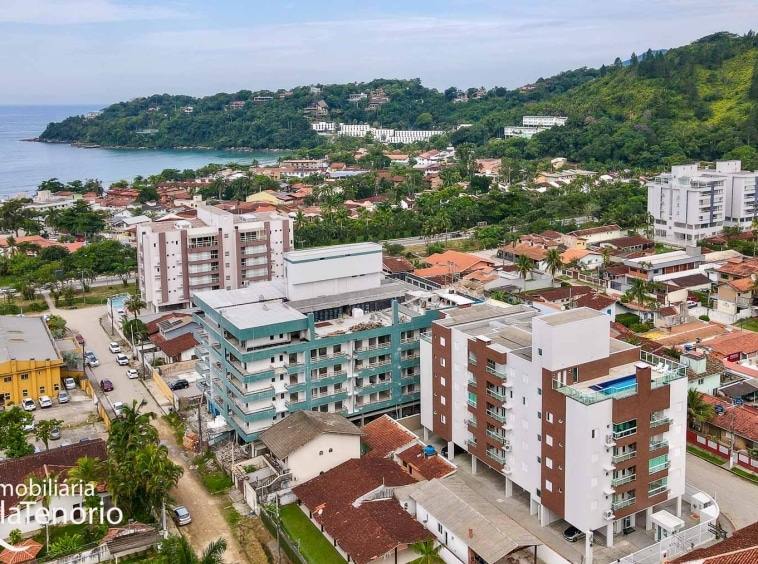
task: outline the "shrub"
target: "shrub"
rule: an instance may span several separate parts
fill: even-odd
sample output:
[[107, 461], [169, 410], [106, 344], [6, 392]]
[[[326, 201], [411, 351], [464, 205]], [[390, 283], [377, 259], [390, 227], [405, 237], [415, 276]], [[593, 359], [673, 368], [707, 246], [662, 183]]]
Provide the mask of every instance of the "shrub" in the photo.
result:
[[40, 312], [48, 310], [48, 306], [46, 302], [32, 302], [26, 305], [26, 309], [30, 312]]
[[697, 318], [703, 321], [708, 322], [710, 321], [710, 317], [707, 315], [702, 315]]
[[632, 331], [636, 333], [643, 333], [648, 331], [652, 328], [649, 324], [643, 323], [634, 323], [628, 328]]
[[616, 321], [621, 324], [630, 329], [632, 325], [639, 324], [641, 323], [640, 318], [638, 315], [631, 313], [624, 313], [616, 316]]

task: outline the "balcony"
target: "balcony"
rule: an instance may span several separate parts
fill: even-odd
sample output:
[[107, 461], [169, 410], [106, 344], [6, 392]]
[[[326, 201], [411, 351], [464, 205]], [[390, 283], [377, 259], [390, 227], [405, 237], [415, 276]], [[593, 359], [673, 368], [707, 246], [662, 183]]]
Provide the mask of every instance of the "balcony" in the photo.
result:
[[468, 380], [468, 384], [469, 386], [476, 387], [477, 385], [477, 380], [476, 378], [472, 378]]
[[667, 448], [668, 448], [669, 444], [670, 443], [666, 440], [662, 440], [658, 441], [651, 441], [649, 445], [649, 450], [652, 452], [660, 449]]
[[627, 498], [612, 502], [612, 509], [615, 511], [628, 507], [632, 505], [636, 502], [636, 497]]
[[637, 433], [637, 427], [631, 428], [619, 431], [615, 431], [612, 433], [614, 440], [616, 440], [633, 435]]
[[467, 400], [467, 404], [471, 407], [476, 408], [477, 406], [477, 402], [476, 398], [468, 398]]
[[345, 376], [348, 372], [344, 370], [334, 372], [329, 372], [322, 374], [311, 375], [311, 381], [316, 382], [327, 379]]
[[380, 349], [389, 348], [391, 345], [391, 340], [383, 342], [364, 346], [355, 348], [355, 352], [359, 353], [367, 351], [379, 350]]
[[632, 475], [623, 476], [612, 479], [611, 483], [613, 487], [618, 487], [625, 484], [632, 482], [636, 479], [636, 474], [630, 474]]
[[585, 405], [591, 405], [598, 402], [610, 399], [621, 399], [632, 396], [637, 395], [637, 384], [621, 389], [615, 392], [610, 392], [607, 390], [598, 391], [586, 389], [578, 389], [553, 378], [552, 389]]
[[505, 423], [507, 418], [503, 415], [499, 414], [496, 412], [489, 410], [486, 411], [487, 416], [488, 416], [501, 423]]
[[504, 445], [507, 441], [506, 437], [495, 432], [490, 430], [486, 430], [486, 435], [499, 443]]
[[477, 444], [476, 439], [470, 438], [466, 440], [466, 445], [471, 447], [476, 448], [477, 446]]
[[432, 336], [431, 332], [424, 332], [420, 334], [420, 339], [426, 342], [431, 344], [432, 340]]
[[505, 394], [497, 392], [495, 389], [491, 388], [487, 388], [486, 390], [486, 394], [496, 399], [501, 402], [505, 402], [506, 398]]
[[670, 425], [672, 423], [672, 419], [668, 417], [659, 417], [661, 418], [651, 419], [650, 424], [650, 428], [654, 428], [666, 425]]
[[635, 451], [628, 452], [612, 456], [612, 463], [617, 464], [629, 460], [636, 457], [637, 453], [635, 449]]
[[506, 461], [506, 457], [500, 454], [495, 451], [489, 450], [487, 450], [486, 453], [488, 457], [497, 462], [501, 465], [505, 465]]
[[648, 490], [648, 497], [653, 497], [661, 494], [668, 491], [670, 489], [669, 488], [667, 484], [664, 484], [657, 486]]
[[500, 378], [505, 379], [506, 375], [505, 371], [499, 370], [498, 370], [494, 367], [488, 365], [485, 370], [490, 374], [494, 375]]
[[470, 428], [476, 428], [477, 426], [477, 421], [473, 419], [467, 419], [463, 422]]
[[658, 464], [654, 466], [649, 468], [649, 474], [653, 474], [664, 470], [669, 468], [670, 466], [670, 461], [665, 461], [664, 463]]

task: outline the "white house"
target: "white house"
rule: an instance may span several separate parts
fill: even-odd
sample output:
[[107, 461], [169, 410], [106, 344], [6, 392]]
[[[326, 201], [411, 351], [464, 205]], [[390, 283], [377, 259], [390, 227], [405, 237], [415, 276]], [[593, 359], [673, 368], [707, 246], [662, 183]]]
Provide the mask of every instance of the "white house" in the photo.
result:
[[295, 412], [260, 434], [259, 439], [271, 454], [270, 461], [283, 472], [290, 472], [291, 480], [297, 484], [305, 482], [353, 458], [360, 458], [361, 446], [361, 437], [364, 433], [340, 414], [317, 412], [304, 410]]

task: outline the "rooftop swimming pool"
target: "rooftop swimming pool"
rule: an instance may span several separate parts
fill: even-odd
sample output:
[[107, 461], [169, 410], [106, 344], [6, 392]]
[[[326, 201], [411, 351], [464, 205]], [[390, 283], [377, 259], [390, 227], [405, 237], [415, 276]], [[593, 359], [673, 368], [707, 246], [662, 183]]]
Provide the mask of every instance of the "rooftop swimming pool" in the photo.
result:
[[606, 395], [613, 395], [635, 389], [637, 384], [636, 375], [632, 374], [624, 377], [594, 385], [590, 387], [593, 390]]

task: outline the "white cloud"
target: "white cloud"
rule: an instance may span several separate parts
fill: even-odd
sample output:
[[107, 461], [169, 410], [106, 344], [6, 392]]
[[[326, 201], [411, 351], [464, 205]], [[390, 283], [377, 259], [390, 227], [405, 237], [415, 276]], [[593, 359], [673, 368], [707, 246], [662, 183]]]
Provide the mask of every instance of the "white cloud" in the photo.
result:
[[70, 25], [164, 19], [186, 16], [186, 12], [170, 8], [151, 5], [128, 5], [110, 0], [0, 0], [0, 23], [56, 25]]

